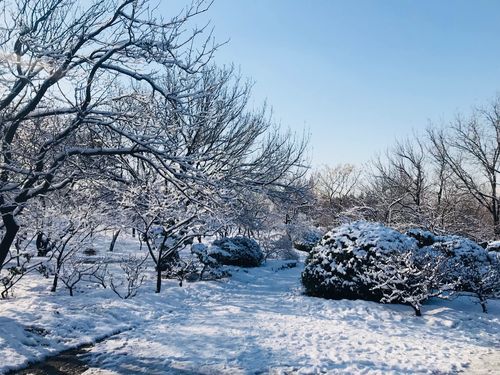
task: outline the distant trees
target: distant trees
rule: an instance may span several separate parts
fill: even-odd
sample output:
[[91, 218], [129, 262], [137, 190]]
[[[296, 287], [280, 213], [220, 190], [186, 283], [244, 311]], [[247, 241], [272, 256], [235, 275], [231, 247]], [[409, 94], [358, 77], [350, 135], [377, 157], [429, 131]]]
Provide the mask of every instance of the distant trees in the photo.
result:
[[373, 186], [384, 199], [386, 203], [386, 207], [384, 215], [384, 221], [388, 223], [395, 222], [420, 223], [425, 221], [424, 214], [424, 207], [429, 186], [428, 186], [426, 166], [426, 154], [423, 143], [418, 139], [414, 140], [406, 139], [401, 141], [397, 142], [395, 146], [387, 151], [383, 160], [380, 156], [373, 162], [374, 170], [373, 178], [374, 182]]
[[355, 204], [356, 197], [360, 192], [360, 182], [361, 170], [350, 164], [342, 164], [334, 166], [324, 166], [315, 172], [312, 176], [313, 189], [318, 201], [317, 203], [318, 221], [321, 225], [327, 225], [331, 224], [337, 220], [339, 215], [347, 209]]
[[[500, 97], [486, 107], [474, 109], [469, 117], [459, 116], [446, 127], [429, 127], [424, 134], [415, 134], [411, 137], [398, 141], [382, 155], [374, 159], [361, 175], [349, 173], [350, 168], [343, 166], [322, 168], [313, 175], [315, 196], [322, 211], [315, 214], [318, 221], [326, 223], [326, 216], [332, 221], [339, 218], [376, 220], [399, 228], [420, 227], [440, 233], [454, 233], [468, 236], [479, 241], [485, 241], [500, 238], [500, 194], [499, 190], [500, 154]], [[348, 197], [341, 192], [347, 187]]]
[[460, 116], [446, 129], [428, 129], [428, 135], [430, 142], [430, 149], [435, 159], [448, 167], [458, 188], [477, 201], [479, 205], [489, 212], [491, 225], [496, 239], [500, 236], [500, 188], [498, 179], [500, 171], [500, 97], [489, 106], [474, 110], [471, 116], [467, 118]]

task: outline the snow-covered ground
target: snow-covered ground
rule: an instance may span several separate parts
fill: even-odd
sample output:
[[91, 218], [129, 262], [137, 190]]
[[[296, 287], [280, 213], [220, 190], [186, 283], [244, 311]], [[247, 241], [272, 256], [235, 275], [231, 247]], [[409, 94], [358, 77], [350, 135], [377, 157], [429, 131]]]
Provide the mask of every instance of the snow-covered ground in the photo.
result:
[[294, 374], [339, 373], [354, 374], [373, 373], [394, 374], [417, 373], [447, 374], [462, 371], [473, 373], [497, 373], [500, 365], [500, 301], [492, 301], [489, 306], [490, 314], [483, 314], [480, 307], [467, 297], [449, 302], [436, 300], [424, 306], [422, 318], [415, 317], [411, 308], [398, 305], [385, 305], [361, 301], [334, 301], [308, 297], [301, 294], [300, 277], [302, 266], [290, 269], [281, 269], [282, 261], [269, 261], [265, 266], [255, 269], [232, 269], [233, 278], [222, 281], [187, 283], [181, 289], [175, 281], [166, 281], [161, 294], [154, 294], [153, 278], [145, 284], [136, 297], [130, 300], [121, 300], [110, 291], [94, 287], [80, 289], [76, 296], [70, 297], [62, 287], [56, 294], [49, 293], [50, 281], [38, 275], [32, 275], [23, 280], [14, 298], [0, 301], [0, 372], [15, 368], [57, 352], [116, 332], [123, 331], [97, 344], [83, 358], [92, 367], [85, 374], [113, 374], [134, 373], [157, 374], [256, 374], [261, 373]]

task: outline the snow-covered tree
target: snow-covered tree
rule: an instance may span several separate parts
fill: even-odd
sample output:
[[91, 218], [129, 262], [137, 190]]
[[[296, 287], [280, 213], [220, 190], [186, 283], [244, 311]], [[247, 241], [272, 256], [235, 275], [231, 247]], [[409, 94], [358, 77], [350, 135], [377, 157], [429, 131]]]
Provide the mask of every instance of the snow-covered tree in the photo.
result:
[[[105, 160], [116, 168], [107, 169], [106, 178], [118, 178], [117, 172], [125, 156], [146, 162], [154, 158], [162, 161], [171, 159], [163, 146], [164, 130], [144, 118], [140, 105], [160, 96], [180, 110], [184, 107], [186, 98], [196, 94], [191, 86], [183, 86], [181, 91], [172, 91], [161, 83], [160, 77], [177, 70], [195, 76], [209, 59], [214, 49], [208, 41], [200, 41], [197, 37], [202, 30], [194, 28], [190, 33], [189, 21], [207, 8], [203, 1], [196, 1], [177, 16], [169, 18], [154, 17], [147, 0], [104, 0], [83, 2], [55, 0], [22, 0], [4, 2], [2, 8], [4, 26], [0, 30], [0, 122], [1, 126], [0, 173], [0, 210], [3, 222], [3, 231], [0, 243], [0, 264], [3, 264], [19, 229], [18, 217], [26, 203], [35, 198], [63, 188], [80, 179], [86, 180], [93, 176], [93, 169]], [[199, 48], [193, 49], [194, 42]]]
[[446, 261], [443, 256], [432, 256], [426, 252], [421, 252], [413, 250], [405, 250], [401, 253], [393, 253], [386, 256], [382, 256], [377, 259], [377, 266], [367, 271], [374, 284], [372, 288], [383, 293], [380, 302], [387, 303], [401, 303], [410, 305], [414, 309], [416, 316], [421, 316], [421, 309], [422, 303], [431, 297], [440, 295], [445, 292], [453, 291], [454, 285], [444, 284], [444, 265]]
[[[282, 190], [303, 174], [302, 156], [306, 143], [276, 129], [265, 110], [252, 111], [249, 107], [250, 84], [242, 82], [232, 68], [218, 69], [207, 64], [214, 50], [208, 40], [199, 40], [200, 28], [189, 33], [191, 19], [206, 10], [208, 4], [198, 0], [177, 16], [169, 19], [155, 18], [147, 0], [93, 1], [84, 3], [56, 0], [24, 1], [6, 4], [8, 25], [0, 31], [1, 63], [0, 117], [2, 128], [0, 191], [0, 209], [3, 221], [3, 234], [0, 244], [0, 265], [4, 262], [20, 226], [19, 218], [29, 201], [73, 185], [114, 190], [120, 184], [138, 186], [144, 181], [162, 179], [169, 191], [164, 194], [184, 197], [181, 205], [199, 208], [209, 201], [228, 201], [244, 191]], [[107, 200], [117, 202], [113, 191]]]

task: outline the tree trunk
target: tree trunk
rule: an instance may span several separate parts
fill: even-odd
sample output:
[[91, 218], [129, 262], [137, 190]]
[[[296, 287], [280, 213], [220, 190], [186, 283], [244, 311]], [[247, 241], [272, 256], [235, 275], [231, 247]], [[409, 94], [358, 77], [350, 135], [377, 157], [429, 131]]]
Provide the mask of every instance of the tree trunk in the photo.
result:
[[157, 278], [156, 289], [155, 293], [160, 293], [161, 289], [161, 271], [160, 262], [158, 262], [157, 269]]
[[487, 308], [487, 299], [486, 299], [481, 296], [479, 296], [479, 301], [482, 308], [482, 312], [484, 313], [488, 313]]
[[53, 283], [50, 291], [52, 292], [56, 292], [58, 283], [58, 276], [57, 272], [54, 276]]
[[121, 230], [117, 230], [113, 235], [111, 243], [109, 248], [109, 252], [113, 252], [115, 244], [119, 235]]
[[414, 308], [415, 314], [417, 317], [421, 317], [422, 316], [421, 311], [419, 306], [416, 306], [412, 305], [413, 310]]
[[51, 292], [56, 292], [57, 287], [58, 283], [58, 276], [62, 266], [63, 260], [63, 253], [65, 249], [65, 244], [63, 244], [59, 251], [59, 253], [56, 260], [56, 268], [54, 276], [53, 283], [51, 290]]
[[482, 312], [484, 313], [488, 313], [487, 309], [487, 305], [485, 301], [483, 301], [482, 303], [481, 301]]
[[5, 233], [0, 243], [0, 270], [2, 269], [5, 261], [8, 255], [10, 248], [13, 243], [20, 228], [15, 219], [12, 213], [3, 213], [3, 220], [5, 227]]

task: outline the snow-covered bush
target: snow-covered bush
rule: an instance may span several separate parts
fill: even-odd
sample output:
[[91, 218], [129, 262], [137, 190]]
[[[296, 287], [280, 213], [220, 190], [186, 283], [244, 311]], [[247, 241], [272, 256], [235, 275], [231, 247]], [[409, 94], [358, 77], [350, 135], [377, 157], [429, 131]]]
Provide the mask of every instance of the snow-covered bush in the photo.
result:
[[416, 229], [408, 232], [409, 235], [415, 238], [419, 241], [420, 252], [432, 258], [440, 257], [445, 259], [440, 270], [441, 274], [441, 289], [445, 284], [448, 290], [452, 287], [454, 292], [467, 292], [474, 293], [478, 298], [484, 312], [487, 312], [487, 300], [500, 295], [500, 263], [494, 251], [490, 252], [468, 238], [454, 235], [443, 236], [435, 235], [430, 232]]
[[485, 313], [487, 312], [487, 303], [488, 299], [500, 297], [500, 264], [497, 259], [490, 262], [480, 262], [476, 261], [472, 258], [464, 258], [459, 261], [462, 262], [458, 265], [462, 267], [460, 274], [459, 285], [462, 290], [474, 293], [477, 297], [482, 308]]
[[298, 232], [293, 235], [293, 244], [294, 248], [300, 251], [310, 252], [320, 241], [324, 233], [320, 229], [313, 227], [311, 227]]
[[220, 264], [244, 267], [256, 267], [260, 265], [264, 259], [264, 254], [256, 241], [247, 237], [225, 237], [213, 242], [212, 250], [210, 256], [217, 260]]
[[446, 272], [449, 279], [453, 280], [457, 280], [457, 292], [473, 292], [478, 298], [484, 312], [487, 312], [487, 300], [500, 295], [500, 271], [499, 267], [500, 263], [489, 257], [487, 251], [472, 241], [462, 237], [454, 236], [438, 236], [435, 243], [432, 247], [443, 252], [448, 259]]
[[380, 288], [374, 288], [380, 284], [379, 276], [387, 269], [387, 265], [390, 259], [397, 259], [392, 256], [416, 250], [417, 246], [416, 240], [380, 224], [359, 221], [349, 224], [345, 224], [327, 233], [309, 255], [302, 276], [302, 282], [308, 295], [337, 299], [362, 299], [378, 301], [382, 301], [384, 294]]
[[191, 253], [197, 256], [198, 260], [201, 264], [201, 268], [199, 271], [199, 275], [198, 279], [201, 280], [205, 279], [212, 280], [230, 276], [230, 273], [223, 269], [222, 266], [216, 258], [211, 255], [220, 251], [219, 247], [208, 246], [202, 243], [198, 243], [191, 246]]

